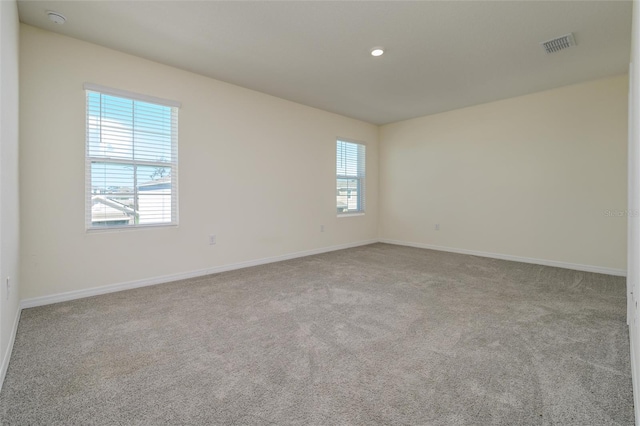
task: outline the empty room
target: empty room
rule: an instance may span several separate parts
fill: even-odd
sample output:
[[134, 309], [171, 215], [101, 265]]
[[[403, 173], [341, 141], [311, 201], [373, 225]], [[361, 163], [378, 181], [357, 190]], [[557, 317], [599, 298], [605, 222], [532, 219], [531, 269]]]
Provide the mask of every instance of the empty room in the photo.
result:
[[493, 425], [633, 425], [639, 420], [640, 331], [637, 322], [640, 279], [640, 65], [640, 8], [633, 1], [111, 1], [1, 0], [0, 9], [0, 424], [13, 425]]

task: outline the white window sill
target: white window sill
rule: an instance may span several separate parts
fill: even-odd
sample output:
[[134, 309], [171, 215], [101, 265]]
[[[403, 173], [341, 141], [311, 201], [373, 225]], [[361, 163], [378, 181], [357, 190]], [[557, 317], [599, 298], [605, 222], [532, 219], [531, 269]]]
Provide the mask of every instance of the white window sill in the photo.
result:
[[131, 226], [116, 226], [100, 227], [90, 228], [86, 229], [86, 233], [102, 233], [121, 232], [125, 232], [139, 230], [148, 229], [171, 228], [177, 228], [179, 224], [175, 223], [170, 223], [168, 224], [154, 224]]
[[363, 212], [359, 213], [342, 213], [337, 215], [337, 217], [350, 217], [363, 216], [366, 214]]

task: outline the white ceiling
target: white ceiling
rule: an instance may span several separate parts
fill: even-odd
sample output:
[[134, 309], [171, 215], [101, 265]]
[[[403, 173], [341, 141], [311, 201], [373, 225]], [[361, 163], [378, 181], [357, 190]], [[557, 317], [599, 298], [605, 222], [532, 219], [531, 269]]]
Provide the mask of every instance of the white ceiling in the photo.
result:
[[[529, 93], [602, 77], [625, 73], [628, 67], [630, 48], [632, 3], [628, 1], [470, 1], [410, 2], [390, 1], [322, 2], [118, 1], [38, 1], [18, 0], [19, 15], [22, 22], [307, 105], [377, 124], [382, 124]], [[574, 32], [577, 47], [546, 56], [538, 43], [570, 32]], [[45, 10], [54, 10], [68, 17], [65, 25], [56, 25], [47, 19]], [[369, 50], [376, 46], [384, 46], [387, 52], [380, 58], [370, 57]]]

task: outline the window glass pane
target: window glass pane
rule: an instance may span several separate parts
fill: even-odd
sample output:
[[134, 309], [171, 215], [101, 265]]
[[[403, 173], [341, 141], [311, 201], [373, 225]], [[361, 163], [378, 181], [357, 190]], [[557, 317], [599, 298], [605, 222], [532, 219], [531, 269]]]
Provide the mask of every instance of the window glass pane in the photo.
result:
[[139, 186], [153, 184], [159, 181], [166, 181], [170, 182], [171, 172], [171, 166], [138, 166], [137, 171], [138, 169], [137, 177]]
[[141, 161], [171, 162], [172, 134], [172, 108], [143, 102], [135, 102], [135, 118], [134, 122], [135, 130], [135, 159]]
[[99, 156], [116, 159], [133, 159], [133, 101], [122, 102], [121, 98], [95, 93], [89, 93], [87, 117], [89, 155], [95, 157]]
[[101, 194], [117, 192], [129, 192], [133, 193], [134, 181], [134, 167], [130, 165], [107, 163], [101, 163], [95, 162], [91, 164], [91, 173], [92, 183], [91, 192]]
[[358, 145], [353, 143], [341, 142], [338, 147], [337, 166], [338, 174], [343, 175], [354, 176], [358, 176]]
[[134, 171], [133, 167], [119, 164], [101, 163], [91, 163], [91, 226], [118, 226], [135, 224], [135, 216]]
[[138, 200], [139, 224], [160, 223], [167, 223], [172, 221], [172, 209], [171, 198], [172, 192], [171, 167], [162, 167], [138, 166]]
[[171, 147], [172, 149], [171, 137], [141, 133], [136, 133], [135, 144], [135, 159], [138, 161], [169, 162], [171, 161]]
[[139, 224], [168, 223], [172, 221], [171, 200], [171, 182], [159, 185], [153, 188], [147, 187], [141, 187], [138, 198], [139, 214]]
[[342, 213], [350, 211], [359, 211], [358, 183], [358, 179], [343, 179], [337, 178], [337, 204], [338, 212]]

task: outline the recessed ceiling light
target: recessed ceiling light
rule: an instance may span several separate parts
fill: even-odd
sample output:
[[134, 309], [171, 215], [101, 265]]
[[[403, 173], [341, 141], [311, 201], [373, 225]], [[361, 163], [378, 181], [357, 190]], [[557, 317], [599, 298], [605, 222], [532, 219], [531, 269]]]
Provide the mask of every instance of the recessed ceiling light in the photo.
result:
[[65, 23], [67, 18], [63, 15], [57, 12], [53, 11], [47, 11], [46, 13], [49, 19], [56, 24], [61, 25]]
[[384, 51], [381, 47], [376, 47], [371, 50], [371, 55], [375, 57], [379, 57], [379, 56], [383, 55]]

